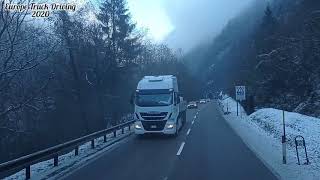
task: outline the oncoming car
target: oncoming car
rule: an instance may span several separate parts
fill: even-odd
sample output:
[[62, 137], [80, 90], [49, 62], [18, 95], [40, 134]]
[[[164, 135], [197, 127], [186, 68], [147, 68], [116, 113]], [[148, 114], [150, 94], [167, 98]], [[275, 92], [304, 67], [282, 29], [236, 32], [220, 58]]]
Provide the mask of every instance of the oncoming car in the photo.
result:
[[198, 107], [196, 102], [189, 102], [189, 104], [187, 106], [188, 109], [196, 109]]
[[200, 102], [200, 104], [205, 104], [206, 102], [206, 100], [205, 99], [201, 99]]

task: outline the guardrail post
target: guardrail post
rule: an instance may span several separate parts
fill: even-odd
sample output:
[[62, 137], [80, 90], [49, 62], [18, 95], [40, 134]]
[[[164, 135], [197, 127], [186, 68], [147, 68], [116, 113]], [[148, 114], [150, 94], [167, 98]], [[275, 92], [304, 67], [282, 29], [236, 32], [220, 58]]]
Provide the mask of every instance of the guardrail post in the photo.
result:
[[104, 136], [104, 142], [108, 141], [107, 140], [107, 138], [105, 134]]
[[93, 140], [95, 139], [91, 140], [91, 148], [94, 149], [95, 147], [95, 140]]
[[78, 145], [75, 149], [75, 156], [78, 156], [79, 152], [79, 147]]
[[58, 166], [58, 155], [55, 155], [54, 158], [54, 167]]
[[31, 177], [31, 171], [30, 166], [27, 166], [25, 170], [26, 172], [26, 179], [30, 179]]
[[113, 132], [114, 136], [115, 138], [116, 136], [116, 130]]

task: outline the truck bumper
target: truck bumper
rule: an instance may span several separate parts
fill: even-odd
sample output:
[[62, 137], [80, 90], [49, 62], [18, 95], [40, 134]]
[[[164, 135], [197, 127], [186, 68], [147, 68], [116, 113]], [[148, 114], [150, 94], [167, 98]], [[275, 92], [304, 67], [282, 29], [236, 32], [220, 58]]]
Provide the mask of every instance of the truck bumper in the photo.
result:
[[[166, 134], [170, 135], [175, 134], [176, 130], [175, 124], [169, 121], [168, 120], [163, 130], [159, 131], [149, 131], [145, 130], [141, 122], [142, 121], [136, 121], [134, 126], [134, 130], [135, 134], [141, 135], [144, 134]], [[169, 128], [169, 124], [170, 126], [172, 123], [173, 127], [171, 128]]]

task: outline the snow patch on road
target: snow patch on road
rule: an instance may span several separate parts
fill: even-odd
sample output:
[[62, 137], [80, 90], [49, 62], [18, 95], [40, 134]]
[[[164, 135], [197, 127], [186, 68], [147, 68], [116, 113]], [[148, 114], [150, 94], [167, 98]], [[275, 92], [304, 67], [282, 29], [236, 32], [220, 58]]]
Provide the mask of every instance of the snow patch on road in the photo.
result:
[[[233, 128], [248, 146], [279, 178], [289, 180], [316, 180], [320, 179], [320, 119], [303, 115], [301, 114], [289, 112], [285, 112], [286, 130], [288, 144], [287, 147], [287, 164], [282, 164], [282, 150], [281, 137], [283, 133], [282, 126], [282, 110], [269, 108], [261, 109], [248, 116], [244, 112], [243, 107], [239, 106], [241, 115], [237, 116], [237, 106], [236, 101], [224, 94], [223, 97], [219, 102], [221, 109], [225, 113], [228, 107], [230, 114], [225, 114], [223, 115], [232, 128]], [[310, 162], [310, 165], [298, 165], [297, 162], [296, 152], [294, 143], [294, 139], [297, 135], [301, 135], [306, 139], [307, 150]], [[304, 150], [300, 149], [300, 160], [303, 164], [305, 161]]]

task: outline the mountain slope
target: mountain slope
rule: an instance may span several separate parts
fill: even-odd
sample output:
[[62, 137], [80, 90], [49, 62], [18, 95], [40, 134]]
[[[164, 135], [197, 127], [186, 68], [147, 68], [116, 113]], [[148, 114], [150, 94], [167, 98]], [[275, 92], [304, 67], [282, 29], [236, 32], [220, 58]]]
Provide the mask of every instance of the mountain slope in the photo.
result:
[[219, 36], [207, 47], [208, 51], [194, 51], [189, 54], [196, 54], [201, 59], [196, 61], [203, 63], [197, 70], [207, 82], [214, 82], [216, 89], [223, 89], [227, 91], [231, 94], [234, 94], [234, 85], [239, 84], [248, 86], [248, 94], [255, 97], [257, 107], [268, 107], [279, 108], [315, 116], [320, 116], [320, 77], [320, 42], [320, 2], [309, 0], [282, 0], [265, 2], [257, 0], [253, 3], [251, 7], [229, 22]]

